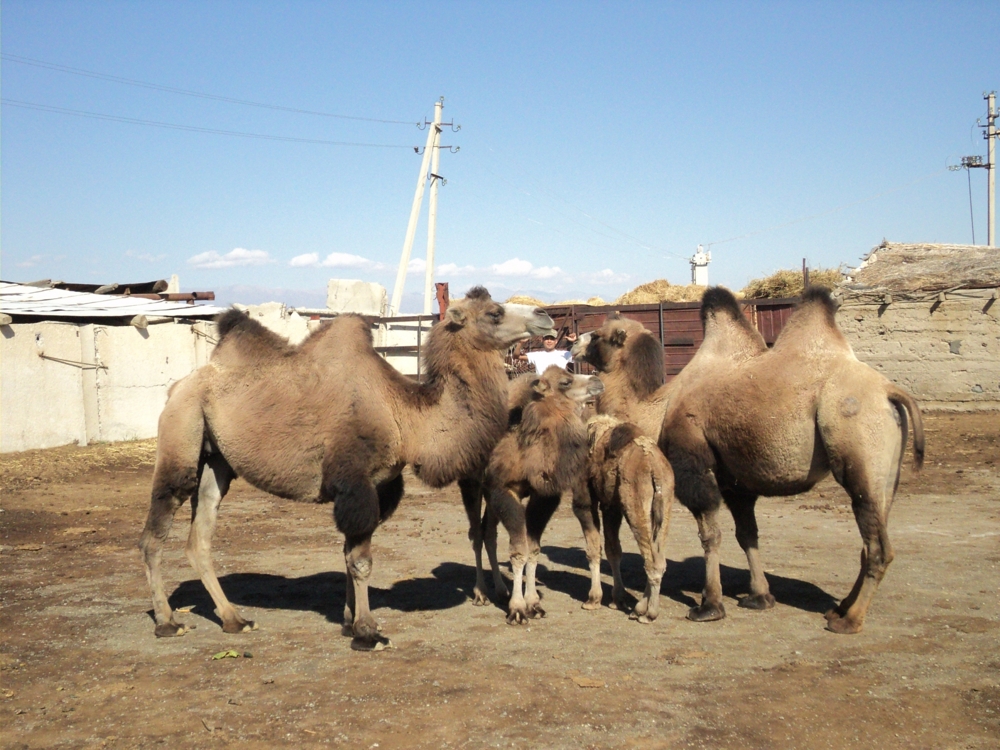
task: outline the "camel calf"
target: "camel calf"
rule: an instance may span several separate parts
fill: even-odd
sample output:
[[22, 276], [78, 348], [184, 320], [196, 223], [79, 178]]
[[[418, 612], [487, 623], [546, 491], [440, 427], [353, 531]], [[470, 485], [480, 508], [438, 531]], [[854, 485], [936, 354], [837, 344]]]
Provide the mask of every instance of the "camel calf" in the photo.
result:
[[591, 515], [585, 477], [587, 450], [587, 432], [581, 414], [584, 403], [604, 389], [598, 378], [569, 374], [557, 366], [551, 366], [540, 376], [526, 381], [523, 392], [527, 402], [521, 411], [520, 419], [495, 448], [486, 472], [485, 485], [487, 508], [484, 537], [494, 577], [494, 587], [498, 597], [507, 592], [496, 562], [497, 523], [502, 522], [510, 537], [510, 558], [513, 575], [513, 592], [510, 599], [507, 623], [520, 624], [532, 617], [544, 616], [536, 586], [535, 578], [541, 535], [559, 503], [563, 492], [572, 491], [574, 509], [584, 528], [589, 558], [601, 555], [599, 533]]
[[[642, 556], [647, 579], [645, 592], [630, 616], [642, 623], [652, 622], [658, 616], [661, 582], [666, 567], [665, 548], [674, 488], [674, 477], [670, 466], [654, 441], [641, 434], [637, 426], [606, 415], [600, 415], [588, 420], [589, 450], [587, 477], [594, 513], [599, 506], [604, 527], [605, 552], [612, 570], [614, 581], [611, 608], [626, 609], [625, 592], [620, 567], [622, 554], [619, 533], [623, 515], [630, 526]], [[585, 606], [599, 606], [600, 601]]]

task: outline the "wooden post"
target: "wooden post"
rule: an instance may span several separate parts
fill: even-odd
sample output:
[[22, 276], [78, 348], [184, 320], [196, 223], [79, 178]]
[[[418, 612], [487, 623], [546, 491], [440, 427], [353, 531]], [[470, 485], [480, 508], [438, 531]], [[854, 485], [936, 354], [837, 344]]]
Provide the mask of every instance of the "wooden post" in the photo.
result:
[[436, 295], [439, 307], [439, 320], [443, 320], [450, 303], [449, 292], [449, 286], [447, 282], [439, 282], [435, 284], [436, 290]]
[[805, 258], [803, 258], [802, 264], [802, 268], [804, 289], [809, 287], [809, 272]]

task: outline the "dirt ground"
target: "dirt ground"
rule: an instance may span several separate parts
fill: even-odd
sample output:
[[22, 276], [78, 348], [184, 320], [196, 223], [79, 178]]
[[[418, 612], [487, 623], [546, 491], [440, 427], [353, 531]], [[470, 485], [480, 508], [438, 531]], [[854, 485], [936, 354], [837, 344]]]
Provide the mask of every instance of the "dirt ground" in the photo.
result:
[[[778, 606], [764, 613], [736, 607], [750, 580], [728, 516], [723, 551], [723, 580], [728, 618], [696, 625], [683, 617], [700, 592], [703, 570], [694, 521], [684, 508], [674, 507], [660, 619], [644, 626], [607, 607], [591, 612], [579, 608], [589, 586], [579, 527], [565, 502], [546, 532], [539, 575], [548, 616], [527, 626], [507, 626], [501, 608], [472, 606], [474, 572], [458, 490], [431, 491], [412, 479], [398, 512], [375, 536], [372, 605], [396, 648], [378, 653], [353, 652], [339, 627], [344, 598], [344, 564], [329, 507], [290, 504], [237, 482], [224, 504], [215, 543], [217, 570], [232, 601], [261, 628], [243, 636], [222, 633], [209, 598], [183, 556], [189, 514], [180, 511], [163, 561], [171, 601], [194, 631], [177, 639], [154, 639], [148, 590], [136, 545], [148, 505], [154, 441], [10, 454], [0, 457], [0, 597], [0, 724], [3, 748], [80, 747], [340, 746], [353, 748], [474, 747], [718, 748], [825, 747], [1000, 748], [1000, 413], [926, 416], [928, 463], [921, 475], [906, 468], [889, 525], [897, 554], [859, 636], [840, 636], [824, 631], [822, 612], [847, 592], [857, 572], [860, 541], [845, 493], [829, 480], [805, 495], [759, 502], [762, 551]], [[626, 529], [625, 577], [633, 595], [643, 586], [642, 562]], [[231, 648], [239, 658], [212, 659]]]

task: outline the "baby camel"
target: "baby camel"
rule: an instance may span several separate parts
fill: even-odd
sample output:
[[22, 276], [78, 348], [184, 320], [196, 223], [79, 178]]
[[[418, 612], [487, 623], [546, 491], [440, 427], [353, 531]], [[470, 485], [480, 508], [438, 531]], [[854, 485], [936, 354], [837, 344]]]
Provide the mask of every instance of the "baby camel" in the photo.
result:
[[632, 531], [642, 556], [647, 579], [645, 592], [630, 616], [642, 623], [652, 622], [658, 616], [661, 582], [666, 567], [665, 548], [674, 489], [673, 473], [669, 464], [653, 440], [641, 434], [636, 426], [606, 415], [599, 415], [590, 419], [587, 426], [590, 446], [587, 473], [591, 499], [596, 510], [599, 505], [604, 526], [605, 550], [614, 578], [611, 608], [626, 609], [625, 594], [620, 565], [622, 555], [619, 534], [623, 514]]
[[563, 492], [572, 491], [574, 507], [583, 524], [589, 557], [601, 555], [599, 534], [590, 512], [585, 477], [587, 450], [587, 431], [581, 416], [584, 403], [598, 394], [603, 388], [598, 378], [570, 374], [556, 366], [551, 366], [540, 376], [535, 376], [524, 389], [527, 401], [517, 422], [495, 448], [486, 472], [485, 491], [487, 502], [485, 541], [493, 571], [495, 592], [501, 597], [506, 589], [496, 564], [496, 527], [501, 521], [510, 536], [510, 556], [513, 578], [507, 623], [521, 624], [531, 617], [544, 616], [536, 586], [535, 578], [541, 535], [559, 503]]

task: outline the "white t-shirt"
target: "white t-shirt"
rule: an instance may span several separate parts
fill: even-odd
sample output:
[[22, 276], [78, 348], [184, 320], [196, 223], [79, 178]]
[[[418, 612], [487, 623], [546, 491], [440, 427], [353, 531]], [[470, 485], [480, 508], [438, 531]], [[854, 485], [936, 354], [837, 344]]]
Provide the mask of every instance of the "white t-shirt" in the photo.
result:
[[566, 350], [560, 350], [546, 351], [542, 350], [527, 353], [527, 360], [534, 366], [537, 373], [542, 374], [550, 365], [556, 365], [565, 370], [568, 363], [572, 361], [572, 356], [570, 351]]

